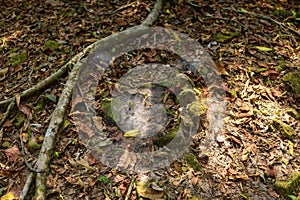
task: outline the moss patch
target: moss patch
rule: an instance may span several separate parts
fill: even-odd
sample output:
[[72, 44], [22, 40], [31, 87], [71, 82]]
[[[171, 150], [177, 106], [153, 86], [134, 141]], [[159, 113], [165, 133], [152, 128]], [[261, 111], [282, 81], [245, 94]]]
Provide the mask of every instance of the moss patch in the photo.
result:
[[27, 60], [27, 51], [25, 51], [19, 54], [14, 55], [10, 55], [10, 57], [8, 61], [8, 64], [12, 64], [10, 65], [15, 66], [22, 63], [26, 60]]
[[207, 109], [208, 109], [207, 105], [203, 102], [199, 101], [195, 101], [191, 103], [188, 107], [189, 112], [193, 115], [191, 116], [199, 116], [205, 113], [206, 113]]
[[295, 171], [288, 180], [284, 181], [279, 181], [279, 180], [275, 182], [275, 187], [277, 192], [281, 194], [282, 196], [287, 197], [289, 195], [293, 194], [294, 192], [297, 193], [299, 192], [300, 178], [300, 173], [296, 171]]
[[14, 121], [14, 125], [19, 128], [22, 126], [26, 119], [26, 116], [22, 113], [20, 112], [19, 111], [15, 117]]
[[44, 50], [48, 49], [55, 50], [59, 48], [59, 43], [55, 41], [51, 40], [48, 40], [45, 44], [43, 48]]
[[294, 129], [292, 127], [285, 123], [275, 118], [273, 118], [273, 124], [275, 128], [279, 129], [282, 135], [287, 138], [292, 139], [294, 135]]
[[288, 84], [296, 95], [300, 96], [300, 71], [298, 70], [294, 71], [296, 72], [290, 72], [284, 75], [282, 79], [282, 80]]
[[202, 168], [200, 163], [199, 162], [196, 158], [194, 154], [191, 153], [187, 155], [186, 158], [187, 164], [195, 170], [193, 171], [197, 171], [196, 172], [201, 170], [201, 168]]

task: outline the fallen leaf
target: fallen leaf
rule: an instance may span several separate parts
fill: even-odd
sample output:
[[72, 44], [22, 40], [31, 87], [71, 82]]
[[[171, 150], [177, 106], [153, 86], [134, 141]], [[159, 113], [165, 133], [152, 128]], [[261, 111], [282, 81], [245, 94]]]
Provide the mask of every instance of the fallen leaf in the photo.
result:
[[125, 150], [122, 156], [121, 156], [117, 165], [117, 168], [125, 169], [129, 169], [128, 168], [130, 165], [132, 169], [133, 168], [136, 162], [136, 155], [135, 157], [134, 152], [130, 152], [130, 145], [128, 145]]
[[27, 106], [23, 104], [19, 104], [19, 110], [26, 115], [28, 120], [30, 120], [32, 118], [32, 114], [31, 109]]
[[255, 48], [261, 51], [266, 52], [273, 51], [273, 49], [266, 47], [259, 46], [255, 46]]
[[195, 176], [190, 180], [190, 183], [194, 186], [196, 186], [199, 180], [199, 178]]
[[46, 0], [46, 3], [50, 4], [50, 5], [55, 7], [58, 6], [63, 6], [64, 4], [65, 3], [58, 1], [60, 0]]
[[261, 72], [261, 75], [267, 77], [267, 76], [271, 78], [271, 79], [275, 79], [278, 75], [279, 74], [276, 70], [272, 69], [269, 69], [263, 72]]
[[137, 192], [140, 196], [151, 199], [158, 199], [162, 198], [162, 197], [164, 193], [163, 191], [159, 191], [152, 189], [154, 188], [147, 187], [148, 184], [144, 182], [140, 182], [142, 181], [138, 182], [137, 183], [137, 187], [136, 185]]
[[275, 99], [270, 89], [271, 88], [265, 88], [266, 93], [271, 100], [275, 101]]
[[226, 70], [223, 63], [216, 63], [216, 65], [218, 69], [220, 74], [225, 76], [229, 76], [229, 74]]
[[4, 150], [0, 150], [1, 151], [4, 153], [7, 158], [9, 162], [13, 162], [20, 158], [21, 156], [22, 158], [22, 155], [20, 151], [17, 147], [11, 147], [11, 148]]
[[140, 134], [140, 131], [138, 130], [129, 130], [131, 131], [127, 131], [124, 135], [124, 137], [131, 138], [133, 138]]
[[18, 199], [17, 196], [16, 198], [12, 192], [10, 192], [8, 193], [3, 196], [2, 196], [0, 200], [14, 200]]
[[0, 76], [5, 76], [8, 71], [9, 68], [7, 67], [5, 68], [0, 70]]
[[96, 157], [92, 154], [90, 153], [88, 156], [88, 164], [91, 166], [97, 163], [98, 161]]

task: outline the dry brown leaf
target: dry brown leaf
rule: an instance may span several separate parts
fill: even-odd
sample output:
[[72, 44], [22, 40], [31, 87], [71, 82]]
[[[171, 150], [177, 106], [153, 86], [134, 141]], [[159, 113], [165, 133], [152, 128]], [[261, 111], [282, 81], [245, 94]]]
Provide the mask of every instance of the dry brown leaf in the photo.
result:
[[190, 184], [194, 186], [196, 186], [199, 180], [199, 178], [195, 176], [190, 180]]
[[32, 117], [32, 114], [31, 109], [27, 106], [23, 104], [20, 103], [19, 106], [19, 110], [26, 115], [26, 116], [29, 121]]
[[94, 132], [88, 124], [84, 123], [80, 122], [82, 121], [77, 121], [76, 123], [80, 133], [81, 134], [83, 133], [85, 135], [89, 138], [92, 138], [90, 137], [94, 136]]
[[271, 88], [265, 88], [265, 91], [268, 96], [271, 100], [275, 101], [275, 99], [270, 89]]
[[94, 126], [100, 131], [103, 131], [103, 122], [102, 117], [98, 116], [94, 116], [92, 117]]
[[275, 88], [271, 88], [271, 93], [272, 91], [273, 96], [278, 97], [280, 97], [282, 94], [281, 90], [279, 90], [281, 89], [277, 87]]
[[220, 74], [226, 76], [230, 76], [228, 72], [226, 70], [223, 63], [216, 63], [216, 65], [218, 69]]
[[272, 69], [270, 69], [264, 72], [261, 72], [262, 77], [263, 76], [267, 76], [271, 78], [271, 79], [275, 79], [278, 75], [279, 74], [276, 70]]
[[157, 191], [151, 188], [147, 187], [147, 183], [141, 182], [137, 182], [137, 187], [136, 185], [137, 192], [140, 196], [151, 199], [158, 199], [162, 198], [162, 197], [164, 193], [163, 191]]
[[136, 162], [136, 158], [133, 152], [130, 152], [130, 145], [128, 145], [125, 150], [122, 156], [121, 156], [117, 165], [117, 168], [126, 169], [131, 165], [131, 168], [133, 168]]
[[244, 113], [240, 113], [236, 116], [239, 118], [243, 118], [253, 116], [253, 110], [248, 111], [250, 112], [245, 113], [243, 112]]
[[21, 157], [22, 157], [22, 155], [20, 151], [17, 147], [12, 147], [10, 148], [9, 148], [5, 150], [0, 150], [1, 151], [4, 153], [7, 158], [8, 161], [10, 162], [14, 162]]
[[91, 166], [97, 163], [98, 161], [96, 157], [92, 154], [90, 154], [92, 153], [88, 154], [88, 164]]
[[0, 70], [0, 77], [3, 76], [5, 76], [7, 73], [9, 68], [7, 67], [5, 68]]

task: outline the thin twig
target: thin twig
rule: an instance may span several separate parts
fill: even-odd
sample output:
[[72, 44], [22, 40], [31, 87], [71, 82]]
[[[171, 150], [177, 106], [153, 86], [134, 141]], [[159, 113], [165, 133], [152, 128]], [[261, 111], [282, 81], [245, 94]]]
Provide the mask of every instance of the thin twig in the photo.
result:
[[2, 120], [0, 122], [0, 127], [3, 126], [3, 125], [6, 121], [8, 118], [9, 114], [13, 109], [15, 105], [15, 102], [13, 101], [11, 101], [8, 107], [7, 108], [7, 109], [4, 115], [3, 116]]
[[131, 181], [131, 182], [128, 189], [125, 199], [126, 200], [128, 200], [132, 191], [134, 184], [135, 180], [135, 176]]
[[28, 175], [28, 176], [24, 185], [22, 191], [20, 195], [19, 200], [24, 200], [27, 195], [31, 184], [36, 174], [32, 172]]

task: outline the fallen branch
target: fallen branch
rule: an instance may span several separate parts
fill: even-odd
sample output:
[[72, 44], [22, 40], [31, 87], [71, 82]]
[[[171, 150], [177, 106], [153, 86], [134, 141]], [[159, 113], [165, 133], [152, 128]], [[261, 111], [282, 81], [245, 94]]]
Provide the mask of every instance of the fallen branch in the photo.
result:
[[44, 173], [38, 173], [36, 176], [36, 182], [35, 199], [41, 200], [46, 198], [46, 172], [48, 165], [52, 156], [52, 152], [54, 147], [56, 137], [59, 131], [59, 129], [63, 121], [64, 115], [70, 100], [74, 86], [76, 82], [78, 73], [82, 62], [77, 62], [73, 68], [66, 83], [53, 114], [45, 135], [41, 150], [36, 164], [37, 166], [37, 170], [41, 171], [45, 171]]
[[264, 19], [272, 22], [277, 25], [281, 27], [289, 30], [289, 32], [293, 33], [295, 35], [299, 38], [300, 38], [300, 32], [292, 28], [281, 22], [279, 22], [272, 18], [271, 17], [260, 14], [259, 14], [252, 12], [244, 10], [238, 10], [230, 8], [222, 8], [225, 10], [229, 10], [239, 13], [248, 14], [254, 16], [258, 18]]
[[154, 7], [151, 12], [147, 17], [141, 24], [141, 25], [148, 26], [148, 27], [152, 26], [157, 19], [158, 19], [159, 15], [162, 10], [164, 2], [164, 0], [157, 0], [154, 6]]
[[[57, 104], [55, 109], [53, 113], [48, 127], [46, 132], [42, 146], [36, 165], [38, 171], [44, 170], [44, 173], [37, 173], [36, 178], [35, 199], [41, 200], [46, 199], [46, 182], [47, 176], [46, 176], [48, 165], [50, 161], [54, 147], [56, 138], [59, 132], [59, 129], [63, 121], [64, 116], [67, 108], [69, 104], [74, 87], [77, 79], [78, 73], [84, 61], [83, 57], [87, 54], [88, 51], [93, 51], [97, 46], [106, 45], [112, 45], [113, 43], [109, 41], [115, 42], [116, 40], [128, 37], [132, 32], [139, 33], [143, 33], [148, 30], [147, 27], [153, 25], [158, 18], [158, 17], [163, 5], [164, 0], [157, 0], [157, 1], [152, 11], [140, 26], [134, 27], [129, 29], [122, 32], [117, 36], [111, 35], [103, 39], [96, 42], [89, 46], [82, 52], [76, 55], [76, 59], [73, 58], [67, 65], [74, 65]], [[32, 172], [27, 180], [22, 192], [22, 198], [24, 198], [27, 193], [33, 178]], [[20, 96], [25, 97], [23, 92]], [[43, 88], [46, 86], [44, 83]]]

